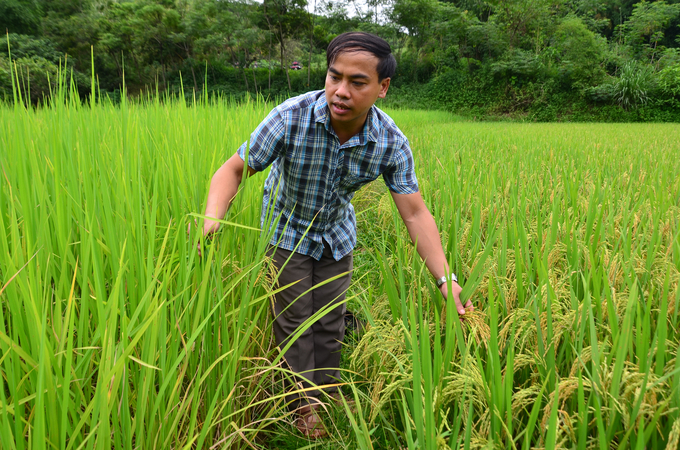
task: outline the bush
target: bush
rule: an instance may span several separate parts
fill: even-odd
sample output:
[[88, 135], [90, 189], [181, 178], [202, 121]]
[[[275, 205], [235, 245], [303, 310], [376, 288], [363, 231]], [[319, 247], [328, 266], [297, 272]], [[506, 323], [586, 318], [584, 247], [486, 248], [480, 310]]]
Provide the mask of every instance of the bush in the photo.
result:
[[467, 63], [467, 70], [464, 65], [460, 71], [451, 69], [437, 75], [428, 83], [426, 93], [430, 104], [440, 106], [451, 111], [464, 112], [470, 112], [474, 115], [485, 114], [486, 110], [494, 105], [503, 97], [502, 86], [494, 81], [488, 69], [481, 67], [474, 71], [468, 70], [471, 64]]
[[65, 63], [66, 59], [66, 55], [57, 49], [56, 43], [49, 39], [45, 38], [38, 38], [29, 35], [13, 34], [8, 34], [9, 46], [5, 45], [0, 45], [0, 54], [8, 56], [10, 49], [12, 58], [13, 59], [39, 57], [44, 59], [54, 64]]
[[[15, 82], [18, 78], [23, 99], [34, 105], [47, 100], [50, 96], [50, 91], [57, 87], [60, 72], [68, 78], [72, 76], [81, 96], [89, 94], [91, 81], [89, 77], [75, 70], [71, 59], [57, 49], [56, 44], [49, 39], [17, 34], [9, 34], [9, 48], [0, 45], [0, 95], [8, 101], [12, 96], [12, 78], [10, 74], [16, 67]], [[10, 50], [12, 61], [9, 60]]]
[[639, 65], [635, 62], [628, 62], [622, 66], [619, 77], [613, 85], [613, 99], [620, 105], [627, 110], [646, 104], [649, 100], [652, 93], [656, 86], [655, 74], [653, 68], [648, 65]]
[[612, 81], [608, 81], [602, 84], [588, 88], [584, 89], [585, 98], [590, 101], [594, 103], [605, 104], [614, 102], [614, 97], [615, 93], [614, 84]]
[[5, 101], [9, 101], [12, 97], [12, 84], [9, 61], [8, 59], [1, 55], [0, 56], [0, 100]]
[[658, 86], [662, 96], [672, 98], [680, 99], [680, 64], [675, 65], [669, 65], [660, 71], [658, 75]]
[[[11, 74], [16, 68], [15, 78], [19, 83], [19, 88], [24, 101], [29, 101], [34, 105], [47, 102], [50, 97], [50, 91], [54, 92], [58, 86], [60, 70], [59, 66], [39, 56], [24, 57], [13, 60], [12, 64], [8, 59], [0, 54], [0, 95], [6, 100], [12, 99], [12, 78]], [[68, 80], [71, 76], [81, 95], [90, 91], [90, 79], [82, 74], [71, 69], [61, 69], [62, 75]]]
[[675, 66], [680, 66], [680, 48], [669, 48], [664, 50], [658, 62], [659, 69], [663, 69]]
[[498, 80], [510, 80], [511, 84], [522, 83], [530, 81], [534, 81], [543, 78], [546, 72], [545, 66], [535, 53], [519, 49], [513, 49], [506, 53], [503, 59], [491, 65], [491, 70], [494, 76]]

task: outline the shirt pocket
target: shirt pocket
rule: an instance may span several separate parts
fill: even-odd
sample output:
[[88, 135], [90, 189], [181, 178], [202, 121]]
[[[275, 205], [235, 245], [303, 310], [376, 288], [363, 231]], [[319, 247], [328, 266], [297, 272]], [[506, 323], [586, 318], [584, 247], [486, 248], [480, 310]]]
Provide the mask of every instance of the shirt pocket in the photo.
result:
[[378, 175], [368, 174], [363, 174], [355, 172], [348, 170], [345, 166], [340, 182], [340, 189], [348, 193], [354, 192], [358, 190], [363, 186], [375, 180]]
[[359, 147], [350, 151], [346, 151], [344, 155], [341, 172], [340, 186], [341, 190], [350, 193], [357, 191], [363, 186], [375, 180], [380, 174], [380, 166], [374, 162], [369, 148]]

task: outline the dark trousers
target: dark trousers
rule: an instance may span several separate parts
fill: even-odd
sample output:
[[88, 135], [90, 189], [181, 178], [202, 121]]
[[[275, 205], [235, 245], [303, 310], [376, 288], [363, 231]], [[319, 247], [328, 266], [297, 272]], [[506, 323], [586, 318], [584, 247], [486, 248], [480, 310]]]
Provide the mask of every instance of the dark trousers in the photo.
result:
[[[324, 243], [323, 257], [318, 261], [311, 257], [278, 248], [271, 248], [269, 253], [279, 274], [278, 285], [285, 286], [293, 282], [297, 283], [276, 294], [273, 307], [274, 317], [273, 329], [276, 343], [282, 349], [289, 343], [298, 328], [321, 308], [329, 307], [327, 311], [294, 340], [284, 356], [289, 367], [297, 376], [295, 389], [319, 386], [319, 388], [303, 393], [290, 395], [287, 399], [293, 408], [323, 400], [320, 396], [322, 390], [327, 393], [337, 391], [336, 387], [323, 388], [324, 385], [337, 383], [341, 380], [339, 368], [342, 342], [345, 330], [344, 316], [346, 309], [344, 302], [346, 291], [350, 285], [353, 260], [352, 253], [336, 262], [328, 245]], [[320, 283], [343, 273], [347, 274], [321, 286], [315, 287]]]

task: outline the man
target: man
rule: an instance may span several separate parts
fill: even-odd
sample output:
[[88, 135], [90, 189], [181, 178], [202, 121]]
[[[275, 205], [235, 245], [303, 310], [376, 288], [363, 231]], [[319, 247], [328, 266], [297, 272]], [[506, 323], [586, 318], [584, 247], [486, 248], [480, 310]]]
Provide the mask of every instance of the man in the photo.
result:
[[[448, 267], [434, 219], [426, 207], [418, 190], [412, 155], [406, 138], [387, 115], [374, 106], [376, 99], [385, 97], [396, 66], [389, 44], [375, 35], [354, 32], [340, 35], [332, 41], [327, 50], [327, 74], [324, 91], [311, 92], [288, 100], [275, 108], [251, 135], [249, 149], [246, 142], [214, 175], [210, 187], [205, 216], [217, 218], [223, 217], [241, 182], [245, 160], [250, 175], [273, 166], [264, 184], [262, 227], [275, 226], [270, 253], [279, 272], [279, 286], [298, 282], [275, 296], [273, 328], [277, 344], [282, 348], [291, 344], [285, 354], [286, 363], [299, 377], [299, 385], [309, 390], [291, 402], [298, 410], [297, 428], [306, 436], [316, 438], [326, 434], [317, 410], [323, 394], [338, 395], [334, 386], [340, 379], [339, 367], [341, 343], [344, 335], [345, 292], [351, 281], [352, 251], [356, 243], [355, 215], [350, 200], [360, 187], [382, 175], [409, 233], [426, 265], [438, 282], [442, 295], [447, 296], [449, 279], [459, 314], [466, 313], [460, 299], [461, 289]], [[306, 320], [322, 308], [327, 310], [292, 343], [288, 339]], [[220, 224], [206, 219], [204, 226], [205, 235], [216, 231]], [[277, 224], [265, 223], [266, 217], [281, 217]]]

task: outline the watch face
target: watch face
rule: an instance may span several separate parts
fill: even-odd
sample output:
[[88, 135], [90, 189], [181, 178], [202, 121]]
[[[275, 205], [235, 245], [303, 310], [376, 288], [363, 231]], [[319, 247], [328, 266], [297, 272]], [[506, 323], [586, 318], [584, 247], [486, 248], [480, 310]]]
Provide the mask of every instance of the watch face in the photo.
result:
[[452, 281], [456, 282], [458, 281], [457, 276], [453, 273], [450, 275], [448, 275], [441, 278], [436, 281], [438, 287], [440, 287], [444, 284], [450, 279]]

